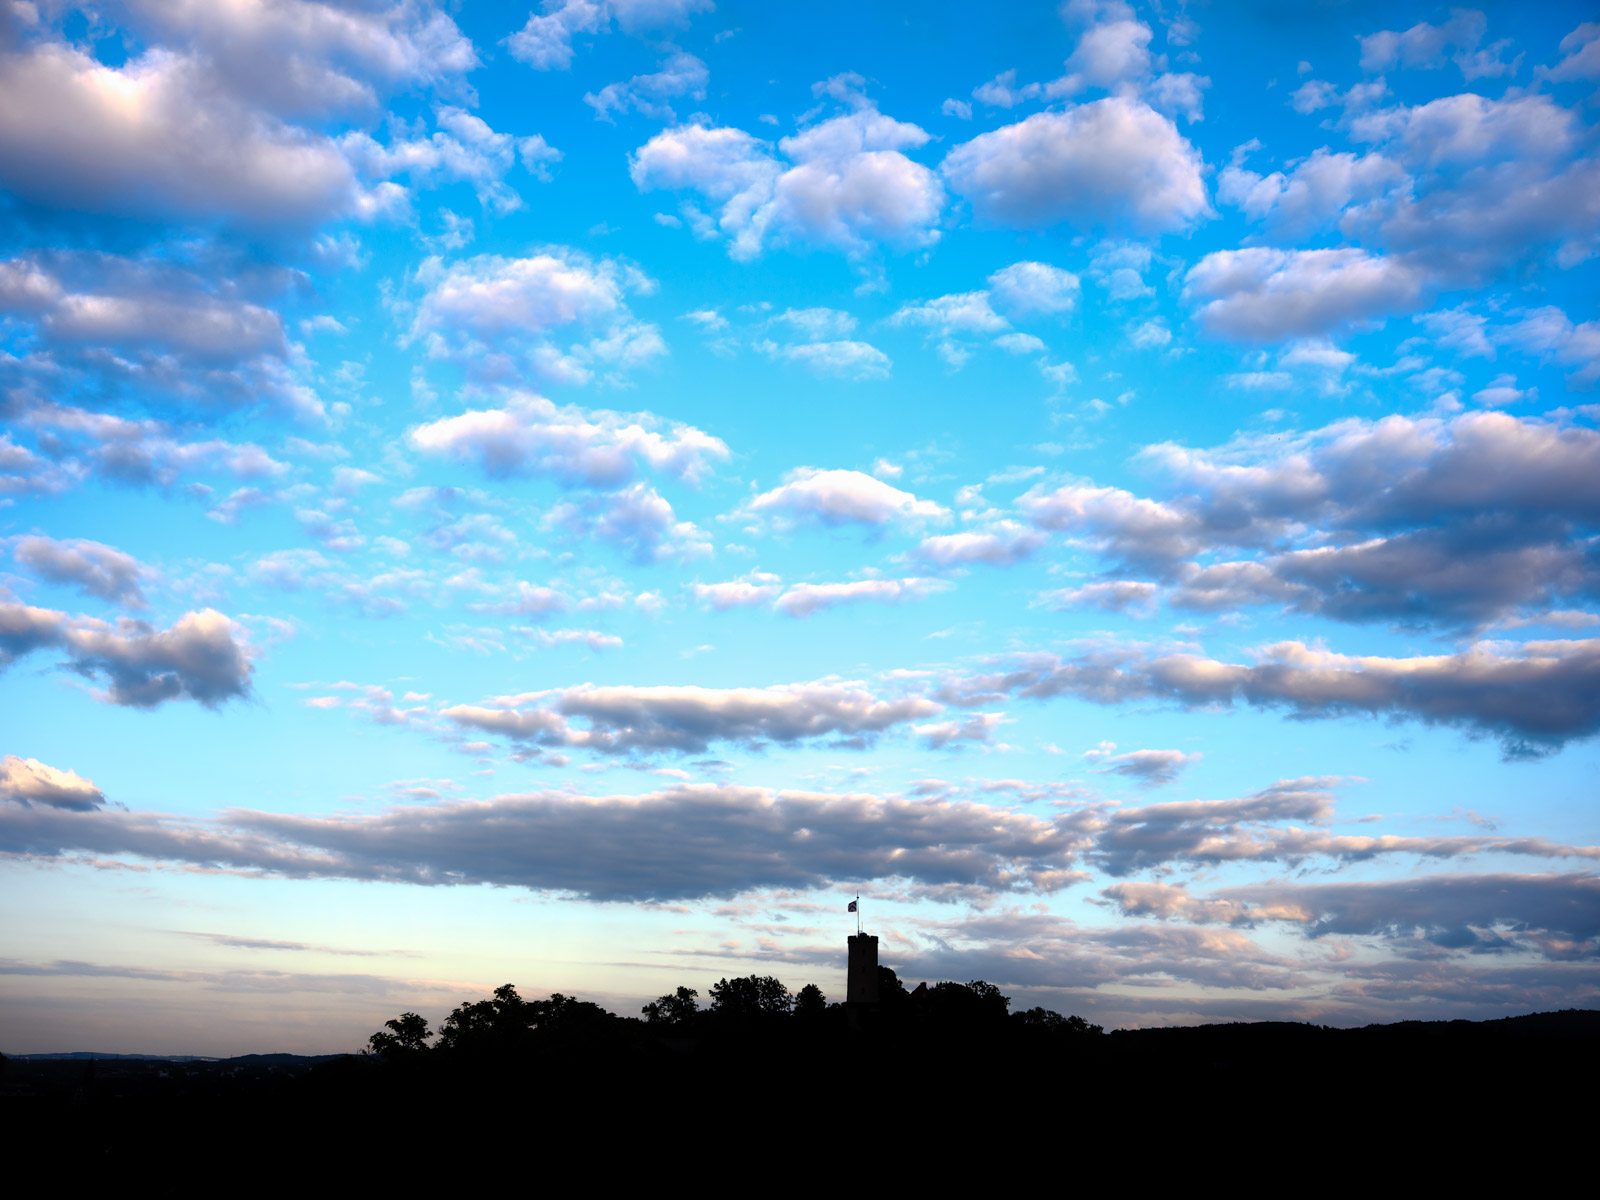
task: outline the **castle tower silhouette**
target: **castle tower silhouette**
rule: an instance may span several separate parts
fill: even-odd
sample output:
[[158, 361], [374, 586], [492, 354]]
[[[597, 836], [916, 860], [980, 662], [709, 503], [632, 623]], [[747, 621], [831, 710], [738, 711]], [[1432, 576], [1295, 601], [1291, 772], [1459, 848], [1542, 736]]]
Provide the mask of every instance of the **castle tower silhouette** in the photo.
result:
[[847, 1005], [876, 1005], [879, 999], [878, 984], [878, 936], [861, 933], [848, 937]]

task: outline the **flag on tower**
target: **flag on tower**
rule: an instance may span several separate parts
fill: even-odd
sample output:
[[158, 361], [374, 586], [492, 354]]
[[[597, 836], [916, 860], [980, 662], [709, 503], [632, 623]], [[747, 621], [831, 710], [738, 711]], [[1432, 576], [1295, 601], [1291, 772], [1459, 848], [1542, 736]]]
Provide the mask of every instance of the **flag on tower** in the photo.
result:
[[847, 912], [854, 913], [858, 911], [858, 902], [853, 900], [849, 904], [847, 908]]

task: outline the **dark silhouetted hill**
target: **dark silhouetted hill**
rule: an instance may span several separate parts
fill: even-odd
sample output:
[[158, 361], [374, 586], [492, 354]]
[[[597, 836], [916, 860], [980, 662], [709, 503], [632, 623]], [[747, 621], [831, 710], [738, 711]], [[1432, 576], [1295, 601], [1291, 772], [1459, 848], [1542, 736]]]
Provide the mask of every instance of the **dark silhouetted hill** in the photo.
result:
[[[220, 1060], [101, 1055], [18, 1056], [0, 1063], [0, 1119], [19, 1145], [99, 1173], [179, 1142], [189, 1181], [251, 1161], [341, 1187], [421, 1189], [423, 1178], [463, 1179], [524, 1154], [530, 1162], [588, 1163], [609, 1185], [651, 1181], [650, 1166], [745, 1168], [765, 1155], [800, 1155], [798, 1171], [824, 1167], [799, 1148], [830, 1146], [829, 1171], [868, 1170], [878, 1158], [907, 1172], [1023, 1138], [1031, 1155], [1055, 1138], [1083, 1153], [1164, 1155], [1214, 1129], [1219, 1139], [1319, 1128], [1383, 1130], [1412, 1141], [1437, 1142], [1486, 1126], [1575, 1146], [1589, 1127], [1588, 1081], [1600, 1065], [1600, 1011], [1568, 1010], [1485, 1021], [1407, 1022], [1350, 1029], [1281, 1022], [1232, 1023], [1105, 1032], [1083, 1019], [1037, 1008], [1011, 1013], [1008, 998], [983, 981], [903, 988], [886, 968], [878, 1006], [851, 1011], [808, 986], [796, 997], [771, 976], [720, 981], [707, 999], [684, 987], [627, 1018], [565, 995], [526, 1000], [509, 985], [457, 1007], [436, 1032], [416, 1013], [392, 1018], [359, 1055], [255, 1054]], [[993, 1177], [930, 1174], [928, 1183], [1006, 1184], [1002, 1158]]]

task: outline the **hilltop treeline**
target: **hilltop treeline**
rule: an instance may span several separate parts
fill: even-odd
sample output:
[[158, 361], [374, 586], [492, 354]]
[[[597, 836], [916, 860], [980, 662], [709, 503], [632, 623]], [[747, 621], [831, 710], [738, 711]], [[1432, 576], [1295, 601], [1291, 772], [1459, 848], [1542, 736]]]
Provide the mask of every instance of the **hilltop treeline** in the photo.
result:
[[1035, 1044], [1077, 1042], [1103, 1034], [1101, 1027], [1039, 1007], [1012, 1013], [1010, 998], [987, 981], [945, 982], [907, 992], [892, 969], [879, 967], [879, 1004], [852, 1012], [846, 1005], [831, 1003], [814, 983], [793, 992], [775, 977], [754, 975], [718, 981], [703, 1000], [695, 989], [681, 987], [643, 1006], [640, 1017], [620, 1017], [595, 1004], [555, 993], [545, 1000], [525, 1000], [510, 983], [496, 989], [491, 997], [457, 1006], [435, 1032], [421, 1015], [407, 1011], [370, 1037], [364, 1054], [395, 1070], [465, 1068], [484, 1063], [509, 1064], [525, 1056], [554, 1057], [609, 1055], [692, 1058], [721, 1051], [801, 1045], [811, 1052], [864, 1037], [881, 1049], [902, 1042], [953, 1044], [1024, 1040]]
[[[362, 1056], [318, 1067], [329, 1082], [367, 1096], [491, 1092], [515, 1079], [542, 1079], [576, 1104], [604, 1108], [623, 1092], [721, 1098], [746, 1087], [781, 1098], [786, 1110], [823, 1112], [838, 1102], [878, 1104], [887, 1092], [915, 1105], [993, 1093], [1001, 1079], [1023, 1096], [1069, 1085], [1111, 1106], [1149, 1103], [1151, 1089], [1203, 1088], [1212, 1102], [1253, 1105], [1272, 1090], [1294, 1092], [1297, 1103], [1316, 1105], [1456, 1104], [1515, 1096], [1536, 1104], [1600, 1066], [1600, 1012], [1575, 1010], [1488, 1021], [1409, 1022], [1352, 1029], [1287, 1022], [1254, 1022], [1107, 1032], [1082, 1018], [1039, 1008], [1013, 1011], [1011, 999], [987, 981], [943, 982], [907, 991], [890, 968], [879, 967], [879, 1004], [865, 1009], [832, 1002], [813, 984], [792, 992], [776, 978], [756, 975], [720, 980], [703, 996], [684, 986], [643, 1006], [638, 1016], [617, 1016], [598, 1005], [558, 994], [539, 1000], [524, 999], [511, 984], [452, 1011], [435, 1032], [417, 1013], [403, 1013], [371, 1036]], [[652, 1118], [657, 1134], [694, 1125], [693, 1109], [675, 1109]], [[758, 1115], [737, 1105], [716, 1117], [728, 1128], [743, 1128]]]

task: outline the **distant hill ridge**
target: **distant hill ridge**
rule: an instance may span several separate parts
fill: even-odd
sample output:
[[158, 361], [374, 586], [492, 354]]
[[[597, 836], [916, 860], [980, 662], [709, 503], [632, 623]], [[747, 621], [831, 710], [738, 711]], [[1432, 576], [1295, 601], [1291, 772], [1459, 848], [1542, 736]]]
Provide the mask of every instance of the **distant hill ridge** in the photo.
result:
[[[1152, 1027], [1111, 1031], [1111, 1039], [1153, 1041], [1271, 1038], [1300, 1035], [1358, 1035], [1452, 1036], [1470, 1033], [1517, 1037], [1600, 1039], [1600, 1009], [1568, 1009], [1475, 1021], [1460, 1020], [1406, 1021], [1355, 1027], [1321, 1026], [1311, 1022], [1222, 1022], [1199, 1025]], [[301, 1055], [289, 1053], [258, 1053], [225, 1057], [80, 1051], [5, 1055], [17, 1061], [149, 1061], [183, 1063], [230, 1063], [252, 1066], [309, 1066], [346, 1057], [341, 1054]]]
[[243, 1065], [310, 1065], [345, 1057], [341, 1054], [300, 1055], [285, 1053], [249, 1054], [222, 1058], [205, 1056], [128, 1053], [78, 1052], [19, 1054], [6, 1054], [6, 1058], [23, 1061], [147, 1061], [185, 1063], [197, 1062], [208, 1063], [237, 1063]]

